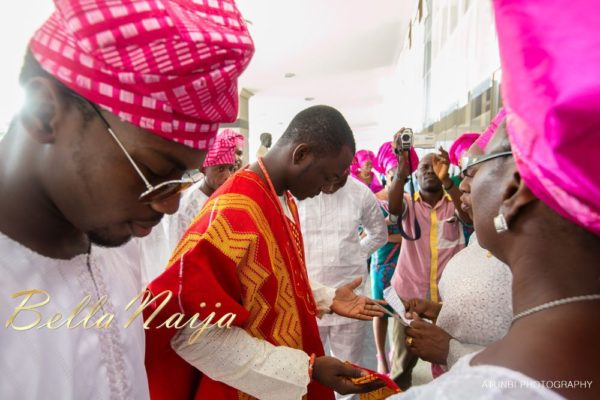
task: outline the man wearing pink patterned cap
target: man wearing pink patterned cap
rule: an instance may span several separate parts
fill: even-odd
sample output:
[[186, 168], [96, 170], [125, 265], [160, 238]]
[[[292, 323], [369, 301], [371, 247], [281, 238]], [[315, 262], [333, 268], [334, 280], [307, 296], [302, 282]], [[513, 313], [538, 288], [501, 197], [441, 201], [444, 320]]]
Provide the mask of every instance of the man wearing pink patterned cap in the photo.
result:
[[244, 135], [232, 129], [224, 129], [221, 133], [224, 138], [228, 138], [234, 142], [235, 146], [235, 172], [241, 169], [243, 165], [243, 149], [245, 141]]
[[[219, 134], [220, 137], [228, 142], [233, 144], [234, 148], [235, 164], [234, 172], [242, 168], [243, 164], [243, 154], [245, 139], [244, 135], [237, 131], [233, 129], [228, 128], [222, 130]], [[229, 144], [225, 147], [228, 148]]]
[[[249, 63], [254, 47], [242, 17], [232, 1], [211, 2], [134, 0], [114, 1], [55, 0], [56, 10], [35, 34], [28, 47], [20, 79], [28, 100], [0, 144], [0, 236], [2, 280], [0, 284], [0, 318], [7, 323], [0, 333], [4, 360], [0, 382], [1, 399], [147, 399], [149, 394], [144, 362], [144, 334], [139, 317], [127, 329], [123, 328], [130, 316], [125, 307], [142, 288], [139, 266], [121, 251], [109, 248], [124, 245], [132, 236], [147, 236], [163, 215], [177, 211], [180, 191], [195, 181], [186, 171], [199, 168], [221, 122], [233, 121], [237, 113], [237, 78]], [[28, 304], [38, 304], [37, 312], [12, 310], [27, 299], [27, 294], [12, 294], [33, 289]], [[93, 325], [103, 315], [102, 329]], [[88, 311], [92, 315], [84, 326], [82, 321]], [[97, 313], [93, 314], [92, 305], [98, 301]], [[79, 303], [88, 295], [90, 303]]]
[[144, 282], [148, 282], [163, 272], [173, 251], [187, 229], [208, 199], [236, 170], [238, 163], [241, 163], [238, 153], [244, 142], [244, 135], [231, 129], [226, 129], [218, 134], [214, 143], [209, 150], [204, 161], [201, 171], [204, 176], [182, 194], [178, 211], [171, 215], [166, 216], [148, 237], [139, 240], [143, 265]]
[[206, 201], [236, 170], [239, 161], [238, 152], [244, 142], [244, 135], [232, 130], [228, 129], [220, 133], [217, 137], [215, 142], [208, 152], [201, 170], [205, 177], [189, 189], [182, 198], [179, 211], [175, 214], [169, 217], [169, 224], [173, 223], [177, 220], [177, 227], [173, 226], [173, 230], [169, 230], [170, 240], [174, 240], [176, 244], [182, 236], [187, 228]]

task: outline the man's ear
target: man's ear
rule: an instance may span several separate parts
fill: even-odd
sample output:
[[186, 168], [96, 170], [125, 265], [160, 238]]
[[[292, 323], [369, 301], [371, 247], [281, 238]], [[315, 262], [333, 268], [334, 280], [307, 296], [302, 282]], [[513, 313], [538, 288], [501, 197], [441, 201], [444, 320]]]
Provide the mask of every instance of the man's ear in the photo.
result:
[[526, 206], [537, 200], [537, 199], [530, 190], [522, 179], [519, 172], [514, 165], [510, 167], [513, 171], [509, 179], [509, 181], [503, 194], [503, 200], [499, 210], [504, 216], [509, 227], [522, 213]]
[[53, 143], [56, 138], [56, 123], [64, 105], [60, 98], [57, 86], [53, 82], [46, 78], [40, 77], [36, 77], [27, 82], [24, 88], [26, 92], [26, 102], [20, 113], [20, 120], [23, 126], [33, 139], [41, 143]]
[[304, 163], [311, 158], [312, 158], [312, 152], [310, 146], [306, 144], [298, 144], [293, 151], [293, 164], [296, 165]]

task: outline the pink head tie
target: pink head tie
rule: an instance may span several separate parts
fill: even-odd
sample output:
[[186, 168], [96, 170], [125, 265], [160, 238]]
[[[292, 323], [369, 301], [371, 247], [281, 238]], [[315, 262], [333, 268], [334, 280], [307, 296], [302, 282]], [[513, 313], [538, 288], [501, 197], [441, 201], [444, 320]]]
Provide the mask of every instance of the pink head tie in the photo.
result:
[[244, 21], [233, 0], [205, 1], [179, 0], [54, 0], [57, 9], [34, 35], [30, 43], [30, 49], [42, 68], [75, 92], [118, 116], [123, 120], [170, 140], [193, 148], [208, 149], [213, 142], [220, 122], [233, 122], [237, 116], [238, 106], [237, 78], [247, 66], [254, 52], [254, 46]]
[[463, 155], [480, 136], [480, 134], [476, 133], [464, 133], [454, 141], [450, 148], [448, 152], [450, 162], [454, 165], [460, 166], [460, 161]]
[[[364, 183], [360, 177], [360, 167], [366, 163], [367, 161], [371, 161], [374, 170], [376, 167], [377, 161], [373, 152], [369, 150], [359, 150], [355, 155], [353, 159], [352, 163], [350, 167], [350, 174], [355, 178]], [[371, 179], [371, 183], [369, 186], [373, 193], [377, 193], [384, 188], [379, 181], [379, 180], [372, 170], [370, 173]]]
[[483, 152], [485, 150], [491, 138], [494, 134], [503, 121], [505, 120], [506, 116], [506, 108], [501, 108], [497, 114], [490, 123], [486, 129], [475, 142]]
[[[392, 143], [391, 141], [383, 144], [380, 148], [378, 152], [374, 166], [377, 171], [385, 175], [389, 170], [398, 166], [398, 159], [396, 155], [393, 150]], [[411, 146], [410, 153], [412, 167], [411, 174], [417, 168], [419, 163], [419, 159], [417, 154], [415, 150]]]
[[355, 153], [350, 169], [352, 174], [356, 176], [360, 174], [359, 170], [367, 161], [371, 161], [372, 165], [375, 166], [375, 156], [373, 152], [369, 150], [360, 150]]
[[600, 3], [580, 0], [525, 1], [518, 0], [495, 0], [494, 5], [503, 74], [502, 90], [507, 112], [507, 129], [518, 170], [531, 191], [558, 214], [600, 236], [600, 173], [595, 169], [600, 151], [600, 75], [598, 71], [600, 64]]
[[386, 174], [390, 169], [398, 167], [398, 160], [396, 155], [394, 154], [391, 142], [385, 142], [379, 149], [376, 157], [376, 161], [374, 167], [379, 173]]
[[204, 167], [208, 167], [218, 165], [236, 165], [236, 149], [244, 143], [244, 137], [242, 134], [230, 129], [226, 129], [217, 135], [215, 142], [210, 148], [203, 164]]

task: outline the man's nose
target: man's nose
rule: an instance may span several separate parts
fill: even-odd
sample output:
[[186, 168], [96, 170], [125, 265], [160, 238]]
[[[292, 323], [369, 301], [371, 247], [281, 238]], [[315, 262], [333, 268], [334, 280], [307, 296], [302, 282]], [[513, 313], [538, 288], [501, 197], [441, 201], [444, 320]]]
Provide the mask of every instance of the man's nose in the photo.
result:
[[157, 212], [164, 214], [171, 214], [175, 213], [178, 209], [181, 195], [179, 192], [168, 197], [151, 203], [150, 207]]

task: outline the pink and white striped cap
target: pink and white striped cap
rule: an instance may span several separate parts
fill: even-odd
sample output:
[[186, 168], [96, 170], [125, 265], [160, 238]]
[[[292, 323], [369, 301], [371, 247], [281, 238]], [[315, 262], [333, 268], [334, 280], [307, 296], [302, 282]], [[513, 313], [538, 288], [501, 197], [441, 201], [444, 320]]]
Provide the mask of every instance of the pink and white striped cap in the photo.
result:
[[212, 145], [207, 154], [203, 166], [206, 167], [220, 165], [236, 165], [236, 149], [244, 144], [245, 139], [242, 134], [231, 129], [226, 129], [219, 133], [216, 137], [215, 143]]
[[220, 122], [233, 122], [237, 116], [238, 106], [237, 78], [247, 66], [254, 52], [254, 45], [244, 21], [233, 0], [54, 0], [57, 9], [35, 34], [30, 43], [30, 48], [41, 67], [75, 92], [115, 114], [124, 120], [167, 139], [198, 149], [208, 149], [213, 142]]

